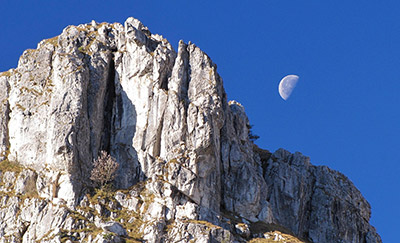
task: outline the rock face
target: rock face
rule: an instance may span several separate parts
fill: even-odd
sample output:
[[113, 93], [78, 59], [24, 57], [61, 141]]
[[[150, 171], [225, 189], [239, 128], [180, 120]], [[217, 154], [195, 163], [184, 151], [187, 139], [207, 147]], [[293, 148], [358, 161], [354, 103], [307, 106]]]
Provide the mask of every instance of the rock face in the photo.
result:
[[[332, 170], [325, 166], [315, 166], [311, 165], [308, 158], [299, 153], [292, 154], [282, 149], [280, 149], [273, 154], [266, 164], [264, 175], [265, 181], [267, 182], [268, 194], [267, 198], [273, 211], [274, 217], [277, 222], [291, 230], [296, 235], [317, 242], [368, 242], [369, 235], [373, 234], [374, 230], [368, 223], [371, 213], [369, 204], [362, 196], [349, 179], [339, 172]], [[358, 232], [366, 232], [361, 236], [356, 234]]]
[[[24, 51], [16, 68], [0, 74], [0, 144], [0, 179], [0, 242], [59, 242], [67, 240], [86, 242], [123, 242], [127, 240], [145, 240], [149, 242], [240, 242], [269, 235], [264, 233], [279, 230], [309, 242], [381, 242], [380, 237], [369, 223], [370, 206], [361, 194], [345, 176], [326, 167], [311, 166], [308, 158], [298, 153], [293, 154], [281, 149], [272, 154], [259, 148], [249, 140], [249, 122], [242, 106], [234, 101], [227, 101], [222, 81], [212, 60], [194, 44], [179, 42], [177, 53], [168, 41], [159, 35], [153, 34], [140, 22], [132, 17], [123, 24], [93, 23], [76, 26], [69, 26], [57, 37], [40, 42], [37, 49]], [[101, 150], [107, 151], [119, 164], [113, 190], [94, 190], [90, 178], [93, 162]]]

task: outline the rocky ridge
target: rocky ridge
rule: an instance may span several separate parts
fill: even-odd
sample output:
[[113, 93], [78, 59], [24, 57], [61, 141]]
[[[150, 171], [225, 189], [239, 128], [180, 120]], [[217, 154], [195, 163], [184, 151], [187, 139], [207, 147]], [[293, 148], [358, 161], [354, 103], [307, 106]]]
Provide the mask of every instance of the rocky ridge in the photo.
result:
[[[227, 102], [222, 80], [213, 61], [194, 44], [180, 41], [177, 53], [164, 37], [150, 32], [138, 19], [128, 18], [124, 24], [93, 23], [66, 27], [59, 36], [40, 42], [36, 50], [26, 50], [22, 55], [16, 68], [0, 74], [0, 131], [0, 242], [63, 242], [67, 240], [85, 242], [243, 242], [257, 238], [271, 238], [270, 232], [276, 230], [308, 242], [381, 242], [380, 237], [369, 223], [370, 206], [350, 180], [340, 173], [323, 166], [313, 166], [307, 157], [299, 153], [292, 154], [282, 149], [273, 153], [260, 149], [249, 140], [249, 122], [242, 106], [234, 101]], [[119, 164], [113, 190], [94, 189], [90, 180], [93, 161], [102, 150], [107, 151]]]

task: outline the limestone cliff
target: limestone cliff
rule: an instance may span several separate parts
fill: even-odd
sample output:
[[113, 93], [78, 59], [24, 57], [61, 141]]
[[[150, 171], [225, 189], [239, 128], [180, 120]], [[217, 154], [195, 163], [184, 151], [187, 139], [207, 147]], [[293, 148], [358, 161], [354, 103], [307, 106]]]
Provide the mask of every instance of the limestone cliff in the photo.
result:
[[[308, 158], [299, 153], [292, 154], [282, 149], [272, 154], [259, 148], [249, 140], [249, 122], [242, 106], [234, 101], [227, 101], [222, 81], [212, 60], [194, 44], [180, 41], [177, 53], [168, 41], [158, 34], [152, 34], [140, 21], [129, 17], [124, 24], [93, 23], [66, 27], [60, 36], [40, 42], [36, 50], [25, 50], [16, 68], [0, 74], [0, 180], [0, 242], [63, 242], [67, 241], [90, 242], [245, 242], [257, 237], [281, 240], [297, 237], [298, 242], [381, 242], [380, 237], [369, 223], [370, 206], [346, 176], [325, 167], [312, 166]], [[105, 190], [95, 189], [89, 178], [94, 160], [104, 149], [120, 164], [112, 189]], [[275, 229], [283, 234], [273, 233]]]

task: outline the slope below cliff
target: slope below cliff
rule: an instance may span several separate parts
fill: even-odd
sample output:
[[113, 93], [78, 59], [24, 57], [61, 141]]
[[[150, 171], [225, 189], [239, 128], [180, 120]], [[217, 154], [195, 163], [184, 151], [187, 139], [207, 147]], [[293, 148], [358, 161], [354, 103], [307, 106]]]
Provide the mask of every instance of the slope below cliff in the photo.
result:
[[[242, 106], [234, 101], [227, 101], [222, 81], [212, 60], [194, 44], [179, 42], [177, 53], [168, 41], [158, 34], [152, 34], [140, 21], [129, 17], [124, 25], [93, 22], [77, 26], [69, 26], [57, 37], [40, 42], [37, 49], [24, 51], [16, 68], [0, 74], [0, 122], [1, 185], [0, 236], [4, 242], [58, 242], [69, 240], [88, 242], [112, 242], [142, 240], [153, 242], [241, 242], [256, 238], [270, 237], [267, 232], [277, 230], [311, 242], [381, 242], [380, 237], [369, 223], [370, 206], [361, 194], [345, 176], [326, 167], [311, 166], [308, 158], [299, 153], [292, 154], [282, 149], [272, 154], [255, 146], [249, 139], [249, 122]], [[96, 190], [90, 180], [93, 163], [101, 150], [109, 153], [119, 164], [113, 190]]]

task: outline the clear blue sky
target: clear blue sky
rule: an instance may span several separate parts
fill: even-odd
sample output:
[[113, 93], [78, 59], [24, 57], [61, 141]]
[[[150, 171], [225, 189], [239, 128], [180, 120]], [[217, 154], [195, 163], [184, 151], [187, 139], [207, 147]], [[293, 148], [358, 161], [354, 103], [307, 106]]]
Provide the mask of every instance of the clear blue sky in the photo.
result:
[[[40, 40], [58, 35], [68, 25], [87, 23], [92, 20], [123, 23], [127, 17], [132, 16], [141, 20], [154, 33], [162, 34], [176, 47], [179, 40], [192, 41], [208, 54], [218, 66], [218, 70], [223, 79], [229, 99], [235, 99], [244, 105], [255, 133], [261, 137], [257, 142], [259, 146], [273, 151], [282, 147], [292, 152], [299, 151], [310, 157], [313, 164], [326, 165], [347, 175], [360, 190], [372, 206], [372, 224], [376, 227], [384, 242], [398, 242], [400, 182], [400, 2], [392, 0], [378, 1], [367, 0], [361, 1], [282, 0], [238, 1], [175, 1], [11, 1], [2, 0], [0, 6], [0, 72], [16, 66], [19, 57], [25, 49], [34, 48]], [[280, 79], [287, 74], [296, 74], [300, 76], [300, 80], [290, 99], [285, 101], [279, 97], [277, 89]]]

